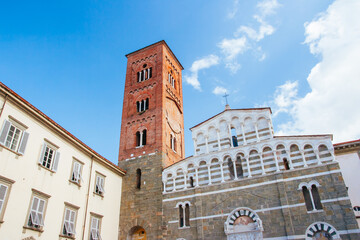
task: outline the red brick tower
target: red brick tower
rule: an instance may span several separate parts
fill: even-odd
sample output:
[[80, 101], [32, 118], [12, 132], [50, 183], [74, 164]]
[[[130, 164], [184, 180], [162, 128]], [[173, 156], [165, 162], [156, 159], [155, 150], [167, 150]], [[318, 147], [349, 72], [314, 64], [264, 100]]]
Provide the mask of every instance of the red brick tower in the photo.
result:
[[119, 166], [127, 171], [122, 181], [122, 193], [120, 215], [119, 240], [132, 239], [140, 236], [144, 239], [166, 239], [170, 236], [167, 230], [167, 225], [164, 219], [162, 206], [163, 192], [162, 172], [163, 168], [184, 158], [184, 134], [181, 72], [183, 68], [164, 40], [156, 43], [126, 55], [128, 59], [124, 93], [123, 108], [119, 154]]
[[119, 161], [157, 152], [165, 153], [166, 157], [163, 160], [163, 168], [184, 158], [184, 135], [182, 89], [182, 80], [181, 71], [184, 69], [164, 40], [156, 43], [126, 55], [128, 59], [124, 94], [121, 133], [119, 152]]

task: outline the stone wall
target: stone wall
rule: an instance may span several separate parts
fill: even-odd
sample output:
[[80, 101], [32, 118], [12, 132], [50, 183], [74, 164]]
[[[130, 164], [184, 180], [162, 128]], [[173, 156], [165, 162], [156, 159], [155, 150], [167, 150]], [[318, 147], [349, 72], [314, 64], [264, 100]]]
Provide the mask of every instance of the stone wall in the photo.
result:
[[[131, 160], [118, 162], [120, 166], [128, 172], [123, 179], [122, 192], [119, 234], [119, 239], [123, 240], [127, 238], [132, 228], [139, 226], [145, 229], [147, 237], [147, 239], [162, 239], [162, 230], [161, 226], [162, 222], [162, 183], [161, 179], [162, 169], [162, 158], [166, 157], [161, 154], [156, 154], [152, 155], [147, 155]], [[136, 172], [138, 168], [141, 169], [141, 187], [139, 190], [136, 185], [137, 179]]]
[[[207, 186], [171, 193], [164, 194], [163, 208], [168, 237], [163, 239], [175, 239], [179, 238], [190, 239], [227, 239], [224, 230], [224, 224], [229, 213], [233, 210], [240, 207], [246, 207], [255, 211], [262, 221], [264, 230], [263, 234], [264, 238], [271, 238], [287, 236], [305, 236], [306, 229], [314, 222], [325, 222], [331, 225], [339, 232], [359, 228], [353, 214], [345, 185], [337, 163], [332, 163], [325, 165], [317, 166], [304, 169], [284, 171], [274, 174]], [[303, 193], [298, 184], [308, 182], [315, 180], [320, 184], [318, 188], [323, 208], [319, 211], [308, 212], [305, 206]], [[189, 200], [191, 204], [190, 211], [190, 228], [179, 229], [179, 210], [175, 204]], [[360, 239], [358, 234], [348, 235], [343, 234], [341, 239]]]

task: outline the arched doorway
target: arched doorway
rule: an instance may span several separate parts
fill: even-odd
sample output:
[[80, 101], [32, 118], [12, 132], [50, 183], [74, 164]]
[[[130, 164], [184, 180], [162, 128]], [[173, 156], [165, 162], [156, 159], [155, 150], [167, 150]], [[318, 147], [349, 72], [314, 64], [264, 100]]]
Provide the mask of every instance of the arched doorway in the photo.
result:
[[146, 233], [145, 229], [139, 226], [136, 226], [132, 228], [129, 232], [128, 238], [126, 239], [131, 240], [146, 240]]

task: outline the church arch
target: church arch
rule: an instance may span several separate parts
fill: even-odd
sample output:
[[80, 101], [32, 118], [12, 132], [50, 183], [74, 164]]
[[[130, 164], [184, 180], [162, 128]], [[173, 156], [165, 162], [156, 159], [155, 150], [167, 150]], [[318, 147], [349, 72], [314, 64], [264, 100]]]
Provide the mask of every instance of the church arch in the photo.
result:
[[341, 239], [336, 229], [331, 225], [325, 222], [316, 222], [312, 224], [306, 229], [305, 236], [306, 236], [306, 240], [323, 239], [335, 240], [339, 240]]
[[262, 234], [263, 228], [261, 219], [259, 217], [252, 209], [244, 207], [240, 207], [235, 209], [229, 214], [225, 223], [224, 224], [224, 230], [228, 240], [233, 239], [248, 239], [243, 237], [249, 237], [249, 239], [258, 239], [262, 239]]
[[136, 226], [132, 228], [131, 228], [128, 234], [127, 239], [128, 240], [146, 240], [146, 232], [144, 228], [140, 226]]

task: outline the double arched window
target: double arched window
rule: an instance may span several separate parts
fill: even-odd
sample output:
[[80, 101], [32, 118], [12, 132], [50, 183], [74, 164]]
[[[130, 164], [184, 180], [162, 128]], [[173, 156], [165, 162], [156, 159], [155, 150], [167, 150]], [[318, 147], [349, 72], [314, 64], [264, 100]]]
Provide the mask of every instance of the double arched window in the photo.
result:
[[138, 82], [142, 82], [143, 81], [151, 78], [152, 76], [152, 67], [148, 67], [147, 64], [144, 64], [143, 67], [143, 69], [137, 73], [137, 80]]
[[299, 186], [299, 191], [301, 188], [304, 198], [306, 207], [308, 212], [319, 210], [321, 210], [323, 209], [320, 197], [318, 190], [318, 187], [321, 185], [316, 181], [311, 181], [308, 183], [301, 183]]
[[139, 147], [146, 145], [146, 141], [147, 131], [145, 130], [141, 131], [137, 131], [136, 134], [136, 146]]
[[136, 102], [137, 106], [137, 112], [142, 112], [148, 109], [149, 107], [149, 98], [145, 98], [147, 99], [144, 99], [140, 101], [138, 101]]
[[177, 206], [179, 209], [179, 227], [182, 228], [189, 227], [190, 225], [190, 221], [189, 217], [190, 213], [190, 203], [187, 201], [183, 203], [182, 202], [178, 203]]

